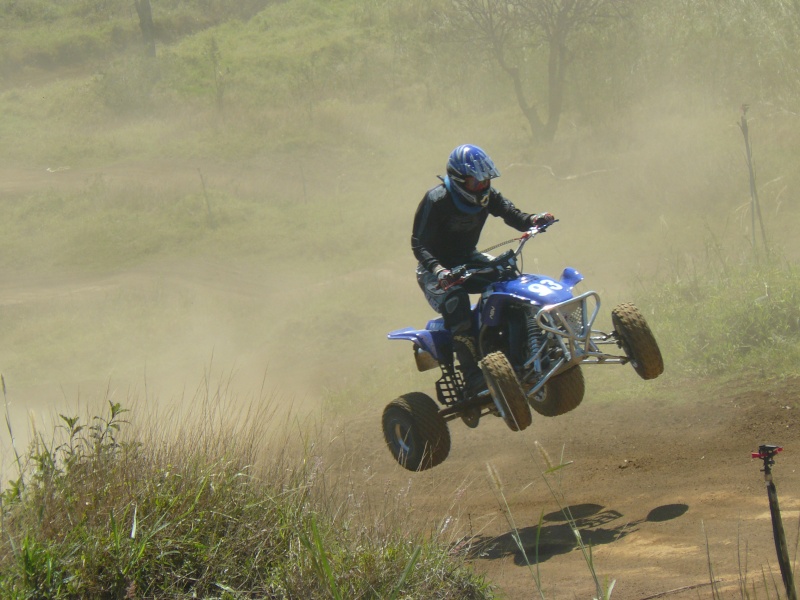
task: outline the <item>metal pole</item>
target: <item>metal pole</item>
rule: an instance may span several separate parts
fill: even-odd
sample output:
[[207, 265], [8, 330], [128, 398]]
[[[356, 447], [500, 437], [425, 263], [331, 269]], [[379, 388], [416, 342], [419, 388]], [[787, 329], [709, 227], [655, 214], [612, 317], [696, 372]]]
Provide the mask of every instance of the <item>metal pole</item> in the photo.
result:
[[793, 576], [778, 500], [776, 488], [773, 481], [771, 468], [774, 463], [774, 456], [783, 449], [773, 445], [760, 445], [758, 453], [752, 453], [752, 458], [761, 458], [764, 462], [764, 472], [771, 514], [773, 533], [780, 570], [789, 600], [797, 600], [797, 595], [794, 583]]

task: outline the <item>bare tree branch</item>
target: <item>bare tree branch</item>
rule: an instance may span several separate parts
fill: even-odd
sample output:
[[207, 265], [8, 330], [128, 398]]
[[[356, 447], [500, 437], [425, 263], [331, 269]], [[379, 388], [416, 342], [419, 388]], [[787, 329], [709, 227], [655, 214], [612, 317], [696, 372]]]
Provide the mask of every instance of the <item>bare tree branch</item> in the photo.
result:
[[[563, 109], [567, 68], [573, 58], [569, 41], [583, 28], [601, 26], [610, 19], [619, 19], [624, 11], [624, 0], [453, 0], [455, 19], [472, 35], [471, 39], [485, 45], [494, 60], [511, 79], [517, 102], [527, 121], [534, 139], [551, 141], [556, 133]], [[546, 121], [542, 118], [536, 105], [527, 95], [523, 73], [511, 57], [517, 40], [527, 40], [530, 46], [535, 47], [542, 43], [547, 49], [547, 110]]]

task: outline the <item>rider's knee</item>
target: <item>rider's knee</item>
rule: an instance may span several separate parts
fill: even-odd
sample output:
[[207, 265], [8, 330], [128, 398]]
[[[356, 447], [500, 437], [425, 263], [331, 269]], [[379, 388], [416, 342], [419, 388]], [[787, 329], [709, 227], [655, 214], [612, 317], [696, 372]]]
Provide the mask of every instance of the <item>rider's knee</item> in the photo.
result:
[[449, 330], [455, 333], [467, 332], [471, 330], [471, 316], [469, 298], [468, 294], [461, 289], [449, 295], [444, 301], [442, 305], [442, 314], [444, 318], [444, 324]]

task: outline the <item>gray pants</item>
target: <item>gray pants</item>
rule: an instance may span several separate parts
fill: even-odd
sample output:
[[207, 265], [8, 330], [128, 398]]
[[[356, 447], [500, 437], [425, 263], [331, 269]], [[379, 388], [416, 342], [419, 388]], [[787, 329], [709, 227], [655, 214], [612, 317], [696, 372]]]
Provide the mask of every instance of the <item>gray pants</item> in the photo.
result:
[[[416, 273], [418, 283], [431, 307], [444, 318], [444, 326], [453, 333], [467, 334], [472, 329], [469, 294], [483, 292], [482, 286], [476, 289], [469, 285], [469, 281], [465, 286], [458, 285], [446, 290], [440, 288], [437, 276], [433, 274], [419, 264]], [[489, 255], [475, 251], [469, 258], [468, 263], [473, 264], [487, 263], [493, 258]]]

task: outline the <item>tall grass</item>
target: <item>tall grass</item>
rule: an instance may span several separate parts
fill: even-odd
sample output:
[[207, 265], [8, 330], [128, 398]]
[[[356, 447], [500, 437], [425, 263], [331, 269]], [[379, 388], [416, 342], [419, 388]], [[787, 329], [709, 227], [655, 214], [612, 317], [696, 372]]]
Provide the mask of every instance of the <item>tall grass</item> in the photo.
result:
[[760, 372], [768, 374], [797, 374], [800, 361], [800, 275], [794, 262], [775, 255], [757, 261], [751, 254], [739, 257], [716, 244], [708, 243], [705, 256], [676, 260], [668, 279], [649, 287], [641, 304], [651, 310], [652, 317], [648, 316], [657, 326], [660, 342], [669, 356], [669, 363], [687, 373], [718, 375], [727, 372]]
[[[610, 600], [617, 580], [601, 580], [599, 576], [593, 559], [591, 547], [584, 542], [578, 523], [567, 504], [561, 485], [562, 470], [571, 463], [564, 461], [563, 452], [558, 464], [554, 463], [547, 452], [538, 442], [534, 442], [536, 453], [529, 446], [529, 453], [542, 481], [557, 504], [574, 538], [575, 546], [579, 549], [586, 564], [588, 574], [594, 585], [594, 600]], [[493, 465], [487, 463], [489, 484], [511, 529], [511, 535], [524, 562], [530, 571], [539, 598], [545, 600], [546, 596], [538, 558], [532, 563], [529, 557], [529, 551], [523, 543], [520, 531], [506, 497], [503, 484], [499, 473]], [[536, 540], [533, 551], [538, 555], [539, 547], [539, 534], [542, 528], [544, 514], [542, 511], [537, 528]]]
[[302, 441], [297, 444], [275, 433], [279, 419], [267, 409], [269, 401], [231, 421], [220, 406], [214, 407], [221, 392], [210, 386], [192, 409], [203, 417], [171, 430], [172, 422], [129, 424], [132, 413], [111, 400], [103, 413], [86, 420], [64, 414], [51, 434], [38, 431], [16, 475], [2, 494], [2, 539], [0, 543], [0, 596], [7, 599], [56, 598], [393, 598], [398, 597], [491, 598], [491, 589], [436, 539], [394, 528], [390, 522], [365, 524], [346, 499], [327, 479], [324, 461], [298, 427], [287, 427]]

